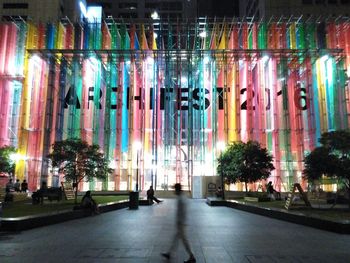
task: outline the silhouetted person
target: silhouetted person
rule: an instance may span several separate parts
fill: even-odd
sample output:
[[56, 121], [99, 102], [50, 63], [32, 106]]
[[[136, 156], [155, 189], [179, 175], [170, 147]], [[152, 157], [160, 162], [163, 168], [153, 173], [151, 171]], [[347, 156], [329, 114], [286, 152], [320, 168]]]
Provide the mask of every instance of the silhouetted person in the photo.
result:
[[22, 183], [21, 184], [21, 192], [26, 192], [28, 189], [28, 184], [25, 179], [24, 179]]
[[6, 191], [7, 193], [12, 192], [14, 191], [14, 187], [13, 180], [11, 179], [9, 179], [8, 183], [6, 185]]
[[153, 186], [150, 186], [149, 190], [147, 190], [147, 199], [150, 204], [153, 204], [153, 200], [154, 201], [158, 203], [162, 202], [161, 200], [157, 199], [154, 195], [154, 191]]
[[16, 192], [20, 192], [20, 183], [19, 179], [17, 179], [15, 184], [14, 185], [14, 189]]
[[83, 197], [81, 203], [81, 207], [86, 209], [90, 209], [93, 214], [99, 214], [99, 210], [97, 204], [94, 199], [93, 199], [91, 195], [91, 191], [87, 191], [85, 195]]
[[33, 193], [32, 196], [32, 200], [33, 204], [39, 204], [37, 203], [43, 204], [43, 202], [44, 196], [47, 191], [47, 185], [46, 181], [42, 181], [42, 183], [40, 189]]
[[5, 202], [12, 201], [13, 201], [13, 197], [14, 187], [13, 180], [11, 179], [9, 179], [8, 184], [7, 182], [5, 190], [6, 192], [4, 200]]
[[[280, 194], [279, 192], [278, 192], [273, 188], [272, 181], [268, 181], [270, 182], [267, 185], [267, 191], [271, 199], [275, 200], [275, 199], [279, 200], [281, 199]], [[275, 195], [276, 193], [276, 197]]]
[[183, 242], [186, 251], [190, 256], [188, 260], [184, 261], [186, 263], [191, 263], [196, 262], [196, 260], [191, 250], [189, 243], [185, 234], [186, 207], [185, 198], [182, 192], [181, 188], [181, 184], [177, 183], [176, 185], [175, 183], [175, 193], [177, 196], [177, 203], [176, 224], [176, 232], [172, 241], [171, 246], [168, 252], [166, 253], [162, 253], [162, 256], [166, 258], [166, 259], [170, 259], [172, 251], [175, 249], [179, 239]]
[[216, 196], [219, 198], [222, 198], [223, 196], [223, 191], [221, 187], [219, 186], [216, 192]]

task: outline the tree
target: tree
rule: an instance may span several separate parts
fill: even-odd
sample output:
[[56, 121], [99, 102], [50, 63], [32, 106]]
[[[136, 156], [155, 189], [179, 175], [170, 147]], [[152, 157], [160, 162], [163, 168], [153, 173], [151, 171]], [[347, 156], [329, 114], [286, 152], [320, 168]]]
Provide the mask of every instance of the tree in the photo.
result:
[[11, 157], [11, 155], [15, 154], [17, 150], [13, 147], [11, 146], [5, 146], [0, 148], [0, 172], [4, 173], [13, 174], [14, 174], [15, 168], [15, 159], [14, 161]]
[[[109, 168], [109, 161], [105, 158], [98, 145], [90, 145], [86, 142], [78, 139], [70, 139], [56, 142], [52, 145], [52, 153], [47, 156], [51, 161], [53, 167], [57, 167], [59, 172], [64, 174], [64, 176], [68, 181], [73, 182], [77, 186], [82, 180], [91, 181], [95, 178], [102, 179], [106, 179], [107, 177], [113, 170]], [[75, 202], [77, 202], [77, 195], [78, 189], [76, 186], [75, 193]]]
[[350, 131], [344, 130], [338, 130], [340, 131], [324, 132], [319, 140], [321, 146], [314, 149], [310, 154], [306, 156], [304, 161], [305, 167], [303, 171], [303, 177], [309, 181], [317, 180], [324, 176], [335, 179], [343, 183], [349, 195], [349, 209], [350, 207]]
[[241, 182], [245, 183], [246, 193], [248, 190], [248, 183], [253, 183], [259, 180], [266, 179], [271, 175], [271, 171], [275, 169], [272, 162], [273, 158], [268, 152], [266, 148], [262, 148], [258, 142], [254, 141], [248, 141], [247, 143], [241, 142], [236, 142], [228, 146], [218, 159], [218, 165], [217, 170], [218, 174], [223, 176], [226, 183], [232, 183]]
[[317, 147], [309, 154], [305, 157], [304, 162], [305, 167], [303, 171], [304, 176], [308, 181], [312, 181], [320, 179], [324, 175], [330, 177], [334, 176], [338, 169], [339, 165], [339, 161], [337, 156], [333, 155], [328, 148], [322, 147]]

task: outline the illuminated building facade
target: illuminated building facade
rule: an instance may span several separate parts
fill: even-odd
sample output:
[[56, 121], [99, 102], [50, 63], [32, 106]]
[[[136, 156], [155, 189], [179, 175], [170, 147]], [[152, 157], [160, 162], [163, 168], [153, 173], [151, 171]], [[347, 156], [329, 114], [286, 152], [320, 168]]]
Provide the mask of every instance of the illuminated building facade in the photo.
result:
[[[21, 22], [0, 24], [0, 145], [15, 145], [23, 158], [17, 162], [16, 175], [19, 179], [26, 178], [32, 191], [40, 184], [40, 180], [46, 180], [55, 186], [62, 178], [49, 167], [46, 157], [55, 141], [70, 138], [78, 138], [100, 145], [111, 162], [114, 172], [105, 182], [91, 182], [89, 188], [116, 190], [135, 189], [136, 177], [142, 190], [153, 184], [159, 190], [178, 181], [193, 190], [193, 182], [199, 178], [216, 175], [217, 158], [226, 145], [235, 141], [257, 140], [274, 155], [274, 170], [271, 179], [277, 189], [286, 190], [292, 182], [300, 182], [304, 156], [318, 144], [318, 139], [322, 132], [349, 128], [350, 107], [348, 77], [350, 73], [350, 23], [341, 21], [322, 23], [311, 22], [276, 22], [212, 21], [199, 19], [195, 21], [176, 22], [162, 21], [145, 23], [127, 24], [118, 21], [81, 24], [34, 24]], [[241, 190], [241, 185], [237, 184], [230, 188]]]

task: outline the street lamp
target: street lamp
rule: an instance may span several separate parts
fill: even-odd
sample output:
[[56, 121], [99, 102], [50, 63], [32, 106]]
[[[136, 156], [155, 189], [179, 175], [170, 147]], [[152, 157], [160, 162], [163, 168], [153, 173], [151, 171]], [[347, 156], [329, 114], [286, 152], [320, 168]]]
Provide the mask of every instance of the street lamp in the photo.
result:
[[151, 14], [151, 18], [154, 20], [158, 20], [159, 19], [159, 15], [157, 11], [156, 10]]
[[[22, 161], [26, 161], [28, 158], [25, 156], [19, 153], [11, 153], [9, 156], [9, 158], [16, 166], [18, 162]], [[15, 175], [11, 173], [11, 177]]]
[[137, 165], [136, 169], [137, 167], [136, 174], [136, 192], [138, 192], [139, 188], [139, 151], [141, 150], [142, 146], [141, 142], [139, 141], [135, 141], [133, 145], [134, 149], [135, 150], [136, 150], [137, 157], [136, 160]]

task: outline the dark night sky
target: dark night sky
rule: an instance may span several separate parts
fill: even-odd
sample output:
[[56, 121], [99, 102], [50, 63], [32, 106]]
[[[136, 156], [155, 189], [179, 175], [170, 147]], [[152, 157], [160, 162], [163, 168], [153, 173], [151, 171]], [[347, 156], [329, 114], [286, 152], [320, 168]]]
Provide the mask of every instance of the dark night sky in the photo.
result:
[[198, 6], [198, 16], [219, 17], [228, 17], [239, 16], [239, 6], [238, 4], [239, 0], [197, 0]]

